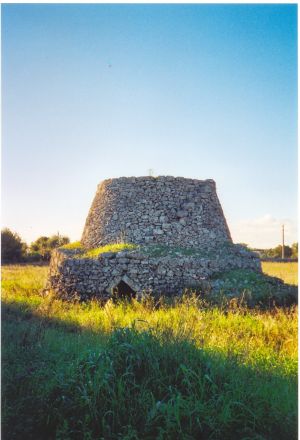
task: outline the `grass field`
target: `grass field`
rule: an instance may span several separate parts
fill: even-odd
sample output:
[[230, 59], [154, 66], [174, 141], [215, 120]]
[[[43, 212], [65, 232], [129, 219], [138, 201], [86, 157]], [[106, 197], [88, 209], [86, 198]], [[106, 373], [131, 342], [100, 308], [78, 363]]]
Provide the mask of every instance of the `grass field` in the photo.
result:
[[[2, 271], [2, 426], [4, 439], [87, 439], [139, 439], [268, 440], [297, 438], [297, 308], [264, 310], [248, 309], [234, 305], [230, 308], [206, 307], [195, 297], [187, 297], [168, 305], [162, 300], [157, 305], [150, 297], [141, 302], [136, 301], [115, 303], [109, 301], [104, 307], [93, 301], [86, 303], [70, 303], [40, 294], [47, 275], [47, 267], [21, 266], [5, 266]], [[294, 282], [295, 267], [283, 262], [284, 268], [263, 265], [268, 274], [279, 276], [290, 282]]]
[[271, 276], [277, 277], [283, 280], [285, 283], [293, 285], [298, 285], [298, 263], [296, 262], [280, 263], [282, 262], [262, 262], [262, 268], [264, 273]]

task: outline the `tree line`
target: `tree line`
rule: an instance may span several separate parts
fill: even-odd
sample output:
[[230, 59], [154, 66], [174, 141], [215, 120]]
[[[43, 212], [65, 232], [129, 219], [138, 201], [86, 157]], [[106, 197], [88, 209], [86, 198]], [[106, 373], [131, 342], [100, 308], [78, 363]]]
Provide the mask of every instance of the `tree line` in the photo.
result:
[[[266, 249], [259, 250], [260, 258], [278, 258], [278, 259], [282, 258], [282, 245], [279, 245], [274, 248]], [[294, 243], [290, 246], [286, 245], [284, 245], [284, 257], [287, 258], [298, 258], [298, 243]]]
[[26, 244], [16, 232], [12, 232], [8, 227], [1, 230], [1, 259], [2, 263], [36, 262], [43, 261], [50, 261], [51, 251], [54, 249], [70, 242], [69, 238], [58, 234], [50, 237], [44, 236], [40, 237], [29, 245]]

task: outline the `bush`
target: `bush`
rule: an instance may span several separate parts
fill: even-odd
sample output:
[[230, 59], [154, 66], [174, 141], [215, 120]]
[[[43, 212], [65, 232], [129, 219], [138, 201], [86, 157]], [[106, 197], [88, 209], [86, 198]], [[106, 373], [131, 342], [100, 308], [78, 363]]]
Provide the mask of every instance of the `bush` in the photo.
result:
[[21, 238], [18, 234], [13, 232], [10, 229], [6, 228], [1, 231], [1, 255], [2, 263], [7, 263], [20, 262], [23, 258], [26, 251], [27, 245], [23, 243]]
[[42, 260], [42, 255], [38, 252], [28, 252], [26, 255], [26, 262], [29, 263], [37, 262]]
[[64, 245], [70, 242], [69, 238], [65, 236], [61, 236], [57, 234], [50, 237], [43, 236], [39, 237], [36, 241], [31, 244], [30, 249], [31, 252], [40, 254], [42, 260], [50, 260], [51, 252], [54, 249]]

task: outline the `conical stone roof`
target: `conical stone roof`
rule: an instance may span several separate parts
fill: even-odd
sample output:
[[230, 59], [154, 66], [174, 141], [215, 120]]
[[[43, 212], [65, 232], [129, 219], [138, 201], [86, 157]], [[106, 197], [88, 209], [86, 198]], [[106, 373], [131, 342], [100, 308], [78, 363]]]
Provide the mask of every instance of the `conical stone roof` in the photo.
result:
[[167, 176], [149, 177], [125, 177], [105, 180], [99, 184], [85, 224], [81, 242], [86, 248], [92, 248], [111, 243], [124, 242], [138, 244], [159, 244], [184, 247], [210, 249], [225, 243], [232, 243], [230, 234], [216, 191], [216, 186], [213, 180], [199, 180]]

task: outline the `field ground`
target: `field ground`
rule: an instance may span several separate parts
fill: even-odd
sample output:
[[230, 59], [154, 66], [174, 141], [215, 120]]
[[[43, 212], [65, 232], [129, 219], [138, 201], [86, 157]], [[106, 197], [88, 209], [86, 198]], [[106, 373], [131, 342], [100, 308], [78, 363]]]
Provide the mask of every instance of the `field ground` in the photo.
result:
[[262, 262], [262, 268], [264, 273], [271, 276], [277, 277], [283, 280], [285, 283], [293, 285], [298, 285], [298, 262], [289, 262], [285, 263], [277, 262]]
[[[293, 440], [297, 438], [297, 307], [273, 308], [268, 310], [250, 309], [233, 304], [229, 307], [206, 306], [194, 296], [181, 298], [169, 305], [162, 300], [157, 305], [150, 297], [141, 302], [134, 301], [114, 303], [110, 301], [103, 307], [93, 300], [88, 303], [67, 303], [53, 297], [40, 295], [47, 275], [47, 267], [21, 266], [6, 266], [2, 270], [2, 433], [4, 440], [28, 439], [143, 440], [157, 439], [236, 440]], [[277, 263], [264, 263], [263, 268], [268, 274], [278, 276], [291, 283], [295, 283], [296, 263], [283, 263], [282, 269]]]

